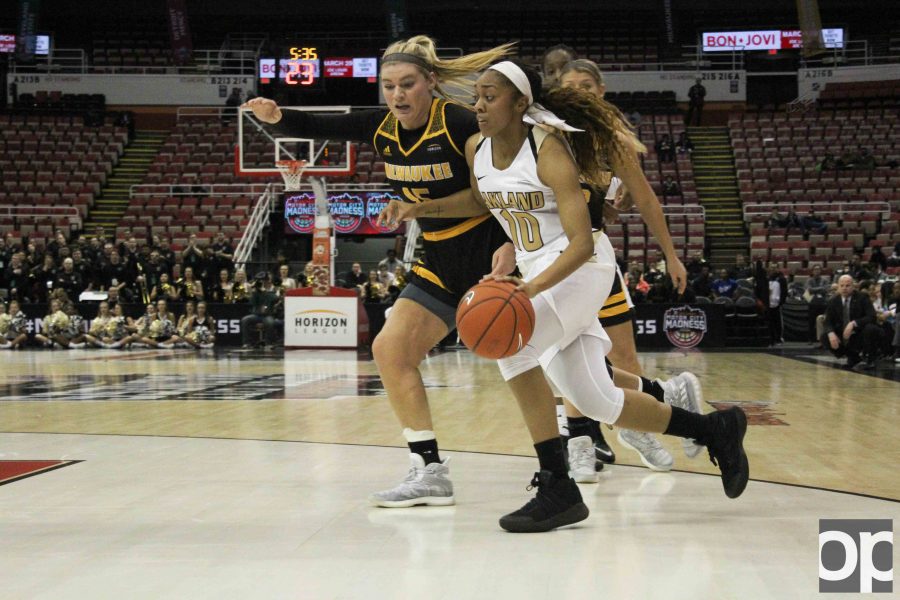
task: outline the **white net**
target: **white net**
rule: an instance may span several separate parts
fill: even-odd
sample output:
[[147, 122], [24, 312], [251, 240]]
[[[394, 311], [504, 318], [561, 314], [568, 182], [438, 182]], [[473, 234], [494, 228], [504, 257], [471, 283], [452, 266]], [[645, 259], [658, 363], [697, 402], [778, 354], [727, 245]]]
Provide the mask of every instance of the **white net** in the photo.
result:
[[285, 160], [275, 163], [283, 178], [285, 187], [285, 191], [295, 191], [300, 190], [302, 178], [307, 162], [306, 160]]

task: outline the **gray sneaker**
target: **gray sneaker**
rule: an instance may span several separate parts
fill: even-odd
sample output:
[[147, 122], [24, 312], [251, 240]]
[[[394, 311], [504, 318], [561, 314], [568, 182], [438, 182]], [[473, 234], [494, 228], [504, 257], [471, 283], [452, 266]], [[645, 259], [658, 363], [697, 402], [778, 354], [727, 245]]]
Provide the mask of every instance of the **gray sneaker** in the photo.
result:
[[643, 464], [653, 471], [670, 471], [674, 461], [671, 455], [652, 434], [619, 428], [617, 438], [620, 444], [638, 453]]
[[596, 458], [595, 458], [593, 441], [590, 436], [579, 436], [581, 437], [570, 438], [567, 443], [569, 475], [576, 483], [599, 483], [599, 474], [596, 469]]
[[426, 466], [423, 459], [419, 454], [411, 453], [409, 471], [405, 479], [394, 488], [372, 494], [369, 498], [370, 503], [375, 506], [390, 508], [403, 508], [418, 505], [445, 506], [454, 504], [453, 485], [449, 478], [448, 457], [441, 463], [432, 463]]
[[[701, 414], [702, 398], [702, 389], [698, 378], [690, 372], [683, 372], [667, 381], [659, 381], [665, 392], [664, 397], [666, 403], [692, 413]], [[694, 458], [702, 451], [703, 447], [695, 443], [694, 439], [682, 438], [683, 451], [688, 458]]]

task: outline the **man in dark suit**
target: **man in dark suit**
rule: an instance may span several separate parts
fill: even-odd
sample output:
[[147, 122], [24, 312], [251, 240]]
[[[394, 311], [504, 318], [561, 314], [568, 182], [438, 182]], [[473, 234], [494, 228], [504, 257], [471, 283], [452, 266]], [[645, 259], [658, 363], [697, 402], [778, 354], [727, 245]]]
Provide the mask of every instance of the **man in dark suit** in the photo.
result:
[[[842, 275], [838, 281], [838, 293], [828, 301], [825, 313], [824, 334], [820, 342], [838, 358], [847, 357], [847, 366], [857, 371], [873, 368], [880, 330], [875, 323], [875, 313], [872, 303], [867, 295], [854, 290], [854, 279], [848, 275]], [[861, 356], [866, 359], [864, 363]]]

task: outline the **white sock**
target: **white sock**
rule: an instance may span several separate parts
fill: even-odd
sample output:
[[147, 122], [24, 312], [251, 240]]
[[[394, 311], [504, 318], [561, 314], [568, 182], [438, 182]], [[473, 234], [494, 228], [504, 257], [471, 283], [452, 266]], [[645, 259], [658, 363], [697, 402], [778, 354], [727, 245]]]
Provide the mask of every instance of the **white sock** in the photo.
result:
[[432, 430], [413, 430], [410, 428], [405, 428], [403, 431], [403, 435], [408, 443], [429, 441], [437, 438]]

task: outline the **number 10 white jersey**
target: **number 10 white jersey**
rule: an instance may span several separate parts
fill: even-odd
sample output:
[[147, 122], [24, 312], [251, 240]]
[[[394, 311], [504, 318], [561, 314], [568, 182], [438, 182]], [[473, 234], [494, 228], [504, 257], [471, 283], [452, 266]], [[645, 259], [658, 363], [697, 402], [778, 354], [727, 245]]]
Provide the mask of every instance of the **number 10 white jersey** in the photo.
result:
[[478, 145], [474, 160], [474, 172], [481, 197], [494, 216], [501, 224], [516, 248], [517, 261], [522, 267], [551, 251], [562, 251], [568, 242], [559, 217], [557, 203], [554, 192], [539, 179], [537, 172], [537, 156], [541, 145], [548, 133], [540, 128], [534, 127], [529, 133], [518, 153], [508, 168], [500, 170], [493, 166], [491, 138], [484, 138]]

